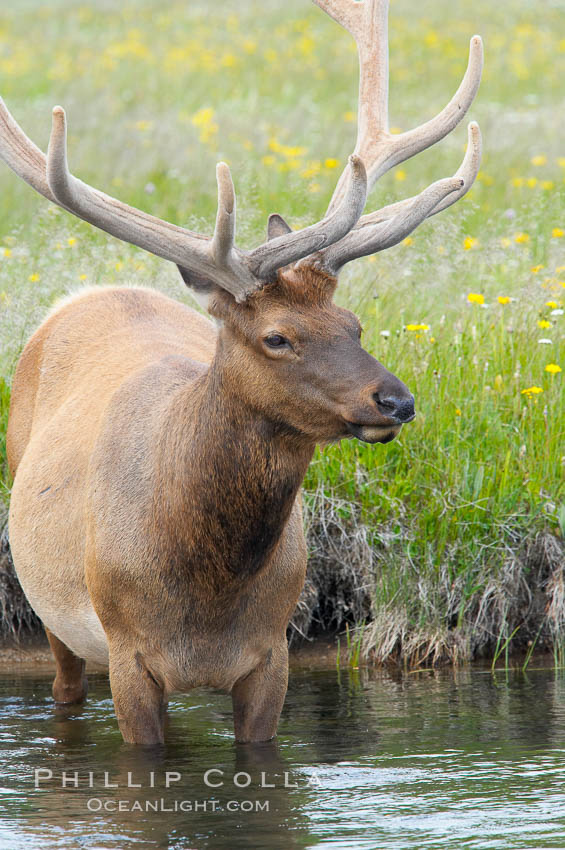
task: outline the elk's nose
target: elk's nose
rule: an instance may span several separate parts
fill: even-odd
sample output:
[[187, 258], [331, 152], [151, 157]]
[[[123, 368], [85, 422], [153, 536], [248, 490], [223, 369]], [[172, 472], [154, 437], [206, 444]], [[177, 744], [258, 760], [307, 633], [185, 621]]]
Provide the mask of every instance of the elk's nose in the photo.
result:
[[412, 395], [404, 396], [406, 397], [386, 396], [382, 395], [376, 392], [373, 397], [379, 412], [391, 419], [395, 419], [400, 423], [406, 423], [412, 421], [415, 417], [414, 399]]

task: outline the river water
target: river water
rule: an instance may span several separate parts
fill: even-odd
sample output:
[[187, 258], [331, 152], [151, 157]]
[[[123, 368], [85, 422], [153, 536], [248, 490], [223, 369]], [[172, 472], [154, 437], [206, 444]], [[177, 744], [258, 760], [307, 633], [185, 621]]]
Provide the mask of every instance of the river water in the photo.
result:
[[352, 848], [366, 850], [440, 848], [565, 848], [565, 674], [547, 669], [502, 673], [473, 669], [456, 672], [427, 672], [394, 675], [368, 671], [293, 671], [276, 743], [258, 746], [236, 745], [232, 737], [230, 697], [205, 690], [175, 698], [171, 703], [165, 747], [147, 750], [124, 744], [117, 730], [107, 678], [100, 674], [90, 677], [89, 701], [81, 708], [56, 712], [50, 696], [51, 676], [40, 673], [0, 675], [1, 789], [0, 847], [15, 850], [26, 848], [177, 848], [185, 850], [251, 848]]

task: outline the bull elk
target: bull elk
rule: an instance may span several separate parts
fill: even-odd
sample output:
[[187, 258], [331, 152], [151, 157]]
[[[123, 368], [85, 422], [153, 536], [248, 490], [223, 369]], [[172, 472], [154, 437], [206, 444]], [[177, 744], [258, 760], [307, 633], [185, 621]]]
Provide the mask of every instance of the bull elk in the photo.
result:
[[371, 443], [391, 441], [414, 416], [414, 399], [404, 384], [361, 348], [359, 319], [332, 302], [340, 269], [349, 261], [395, 246], [427, 218], [459, 200], [473, 184], [480, 162], [480, 128], [471, 122], [464, 161], [454, 176], [437, 181], [415, 196], [363, 215], [367, 194], [382, 174], [445, 137], [465, 115], [479, 86], [482, 64], [481, 39], [473, 36], [468, 67], [456, 95], [438, 115], [415, 129], [395, 135], [388, 130], [388, 0], [315, 0], [316, 4], [352, 34], [357, 43], [360, 66], [357, 142], [321, 221], [294, 232], [280, 215], [270, 215], [265, 243], [247, 252], [235, 246], [236, 197], [228, 165], [217, 165], [218, 202], [215, 229], [211, 238], [163, 221], [108, 196], [71, 175], [67, 165], [65, 112], [55, 106], [46, 156], [27, 137], [0, 100], [0, 157], [46, 199], [110, 234], [175, 263], [183, 279], [217, 323], [149, 288], [104, 288], [82, 291], [56, 307], [27, 343], [15, 372], [7, 440], [9, 462], [14, 478], [10, 515], [10, 539], [17, 574], [30, 603], [44, 623], [57, 668], [52, 692], [57, 703], [79, 702], [86, 696], [85, 661], [107, 665], [119, 726], [125, 741], [146, 744], [162, 743], [167, 699], [171, 693], [205, 685], [232, 692], [235, 738], [242, 743], [273, 738], [287, 689], [288, 661], [286, 630], [305, 579], [306, 553], [299, 490], [316, 445], [352, 437]]

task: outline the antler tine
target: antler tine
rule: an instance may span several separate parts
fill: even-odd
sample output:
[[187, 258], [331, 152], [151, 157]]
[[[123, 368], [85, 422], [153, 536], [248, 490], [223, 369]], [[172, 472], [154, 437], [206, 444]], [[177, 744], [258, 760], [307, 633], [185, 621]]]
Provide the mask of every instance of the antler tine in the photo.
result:
[[451, 196], [440, 203], [437, 207], [433, 209], [429, 216], [435, 215], [450, 206], [470, 190], [475, 181], [479, 171], [482, 153], [482, 139], [480, 129], [478, 123], [473, 121], [468, 124], [468, 134], [467, 149], [464, 158], [460, 167], [454, 176], [463, 178], [464, 184], [463, 188], [459, 194]]
[[207, 240], [203, 237], [138, 210], [105, 194], [74, 177], [68, 170], [66, 144], [67, 129], [65, 112], [59, 105], [53, 108], [52, 128], [46, 162], [47, 183], [55, 201], [82, 219], [119, 238], [174, 262], [187, 264], [190, 252], [187, 248], [203, 253]]
[[[464, 180], [464, 185], [459, 192], [450, 195], [429, 213], [427, 217], [435, 215], [453, 204], [468, 192], [476, 179], [480, 166], [482, 149], [481, 136], [479, 125], [475, 122], [470, 122], [468, 126], [468, 140], [466, 152], [460, 167], [453, 176], [460, 177]], [[356, 225], [356, 229], [383, 222], [390, 219], [407, 208], [417, 195], [386, 206], [374, 212], [362, 216]]]
[[236, 196], [230, 170], [226, 163], [220, 162], [216, 168], [218, 191], [218, 200], [216, 224], [211, 246], [213, 255], [219, 264], [225, 265], [228, 261], [234, 247], [236, 220]]
[[33, 188], [49, 200], [57, 203], [47, 183], [46, 176], [46, 159], [43, 153], [27, 136], [21, 129], [8, 110], [0, 96], [0, 156], [12, 170]]
[[[449, 103], [433, 118], [418, 127], [392, 137], [396, 150], [394, 161], [387, 169], [413, 156], [442, 139], [452, 131], [463, 118], [472, 104], [480, 84], [484, 59], [482, 39], [477, 34], [470, 39], [469, 57], [466, 71], [459, 87]], [[374, 179], [378, 179], [378, 171]]]
[[384, 250], [397, 244], [416, 228], [447, 196], [462, 189], [464, 182], [462, 178], [451, 177], [440, 180], [428, 187], [411, 201], [405, 208], [392, 218], [371, 227], [363, 227], [354, 230], [343, 240], [323, 253], [322, 258], [323, 268], [335, 275], [343, 265], [354, 259]]
[[295, 262], [336, 242], [346, 235], [357, 222], [365, 206], [367, 190], [367, 176], [363, 161], [353, 154], [349, 159], [348, 167], [350, 172], [347, 189], [338, 206], [321, 221], [302, 230], [279, 236], [267, 242], [249, 253], [250, 267], [259, 278], [268, 279], [277, 269]]
[[341, 241], [320, 253], [316, 261], [332, 274], [336, 274], [343, 265], [356, 258], [378, 252], [397, 244], [416, 228], [424, 219], [436, 214], [454, 203], [469, 191], [475, 180], [479, 169], [481, 157], [481, 136], [478, 124], [472, 121], [468, 128], [468, 144], [466, 153], [461, 165], [453, 177], [438, 181], [416, 196], [388, 206], [376, 212], [362, 217], [355, 228]]

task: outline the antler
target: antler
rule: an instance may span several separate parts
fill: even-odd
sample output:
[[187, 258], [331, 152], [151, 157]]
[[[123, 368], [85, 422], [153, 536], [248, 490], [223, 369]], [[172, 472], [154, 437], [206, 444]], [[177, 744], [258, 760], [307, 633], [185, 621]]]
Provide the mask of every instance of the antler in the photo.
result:
[[215, 230], [211, 238], [163, 221], [114, 199], [74, 177], [67, 167], [66, 120], [63, 108], [55, 106], [47, 157], [33, 144], [0, 101], [0, 155], [10, 167], [44, 197], [108, 233], [177, 264], [185, 280], [201, 289], [216, 284], [231, 293], [240, 302], [273, 278], [277, 270], [292, 263], [318, 264], [335, 274], [346, 261], [395, 245], [424, 220], [458, 200], [467, 192], [477, 175], [480, 159], [480, 133], [477, 124], [469, 124], [469, 145], [463, 164], [452, 179], [441, 180], [414, 197], [361, 217], [368, 192], [383, 173], [446, 136], [465, 115], [478, 89], [482, 66], [482, 44], [478, 35], [472, 38], [468, 69], [455, 96], [437, 116], [414, 130], [393, 136], [388, 132], [388, 55], [387, 32], [388, 0], [313, 0], [354, 36], [358, 47], [360, 66], [358, 133], [355, 150], [339, 180], [324, 219], [302, 230], [284, 232], [251, 251], [243, 251], [235, 246], [236, 196], [228, 166], [222, 162], [217, 166], [218, 206]]
[[215, 231], [212, 239], [151, 216], [105, 194], [74, 177], [67, 167], [66, 120], [64, 110], [58, 106], [53, 109], [52, 129], [46, 157], [29, 139], [11, 115], [0, 97], [0, 157], [25, 181], [50, 201], [114, 236], [177, 264], [185, 279], [216, 284], [231, 293], [238, 301], [242, 301], [272, 278], [278, 269], [326, 247], [342, 238], [357, 222], [365, 206], [367, 181], [364, 165], [358, 156], [350, 156], [346, 189], [338, 204], [319, 222], [302, 230], [284, 234], [249, 252], [238, 249], [235, 245], [235, 193], [228, 166], [222, 162], [217, 167], [218, 207]]
[[[357, 43], [360, 69], [357, 140], [354, 153], [362, 157], [367, 169], [367, 193], [385, 172], [445, 137], [462, 119], [470, 107], [479, 86], [483, 61], [482, 41], [478, 35], [471, 39], [468, 66], [459, 88], [449, 103], [433, 118], [415, 129], [396, 135], [390, 133], [388, 127], [388, 0], [313, 0], [317, 5], [352, 34]], [[355, 227], [339, 242], [319, 252], [314, 261], [334, 273], [352, 259], [379, 251], [397, 243], [429, 216], [435, 214], [455, 202], [469, 190], [477, 175], [481, 157], [481, 138], [478, 125], [472, 122], [469, 126], [467, 152], [463, 162], [453, 179], [438, 182], [417, 196], [387, 207], [361, 218]], [[348, 174], [345, 170], [339, 180], [328, 208], [328, 213], [338, 206], [347, 188]]]

